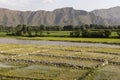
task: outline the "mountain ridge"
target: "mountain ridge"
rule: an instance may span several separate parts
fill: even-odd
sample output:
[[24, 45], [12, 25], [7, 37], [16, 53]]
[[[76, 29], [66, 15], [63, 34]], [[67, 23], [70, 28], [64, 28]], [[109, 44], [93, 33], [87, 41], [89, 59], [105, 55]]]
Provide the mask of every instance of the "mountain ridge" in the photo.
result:
[[[59, 8], [52, 11], [39, 10], [35, 11], [24, 11], [12, 10], [4, 8], [0, 8], [0, 24], [2, 25], [11, 26], [15, 26], [19, 24], [23, 24], [30, 25], [38, 26], [42, 24], [47, 25], [75, 25], [90, 24], [94, 24], [109, 25], [109, 24], [112, 25], [119, 24], [119, 21], [116, 21], [120, 19], [120, 15], [119, 14], [119, 19], [116, 14], [119, 13], [120, 13], [120, 7], [105, 9], [100, 9], [94, 10], [90, 12], [84, 11], [86, 10], [81, 10], [75, 9], [71, 7], [65, 7], [63, 8]], [[108, 15], [107, 15], [108, 13], [113, 16], [112, 18], [116, 18], [113, 20], [110, 18], [112, 17]], [[112, 12], [113, 14], [114, 10], [112, 9], [115, 9], [115, 13], [113, 15], [109, 13]], [[111, 10], [110, 11], [110, 12], [107, 11]]]
[[93, 13], [97, 16], [101, 17], [102, 18], [106, 21], [108, 21], [106, 22], [110, 25], [120, 25], [120, 6], [115, 6], [117, 7], [114, 7], [106, 9], [101, 9], [93, 10], [92, 13]]

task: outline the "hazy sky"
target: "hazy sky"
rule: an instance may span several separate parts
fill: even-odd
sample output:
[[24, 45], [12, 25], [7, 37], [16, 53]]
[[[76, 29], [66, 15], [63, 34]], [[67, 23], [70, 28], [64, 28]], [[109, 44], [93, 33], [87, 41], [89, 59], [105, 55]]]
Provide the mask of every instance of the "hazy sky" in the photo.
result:
[[7, 8], [15, 10], [34, 10], [32, 11], [39, 10], [48, 10], [50, 11], [58, 8], [67, 7], [72, 7], [76, 9], [80, 9], [90, 11], [95, 9], [108, 8], [118, 6], [120, 6], [120, 0], [0, 0], [0, 8]]

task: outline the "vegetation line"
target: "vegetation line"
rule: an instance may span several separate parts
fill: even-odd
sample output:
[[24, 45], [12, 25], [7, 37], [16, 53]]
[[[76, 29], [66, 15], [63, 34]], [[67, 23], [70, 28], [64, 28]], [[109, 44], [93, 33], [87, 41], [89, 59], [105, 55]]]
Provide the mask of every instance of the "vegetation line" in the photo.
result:
[[[120, 43], [120, 39], [106, 38], [76, 38], [62, 37], [16, 37], [16, 39], [27, 40], [41, 40], [54, 41], [60, 41], [71, 42], [75, 42], [88, 43], [98, 43], [109, 44], [113, 45], [114, 44], [119, 45]], [[15, 37], [14, 36], [14, 38], [15, 38]]]
[[89, 62], [89, 60], [101, 62], [102, 62], [106, 61], [102, 59], [91, 58], [79, 57], [67, 56], [58, 56], [52, 55], [40, 54], [31, 54], [29, 55], [42, 56], [52, 57], [59, 58], [64, 58], [71, 59], [76, 60], [74, 59], [84, 60], [88, 60]]
[[[47, 80], [45, 79], [40, 79], [36, 78], [24, 77], [12, 76], [8, 76], [0, 74], [0, 79], [2, 80], [6, 80], [10, 79], [10, 80], [14, 79], [21, 80]], [[52, 79], [46, 79], [49, 80], [54, 80]]]
[[118, 26], [115, 27], [115, 28], [112, 26], [97, 25], [95, 24], [85, 25], [75, 26], [69, 25], [61, 27], [59, 26], [47, 26], [43, 25], [37, 26], [29, 26], [24, 24], [22, 25], [18, 25], [15, 27], [8, 27], [0, 26], [0, 36], [3, 37], [10, 37], [19, 39], [28, 40], [43, 40], [58, 41], [62, 41], [77, 42], [81, 42], [98, 43], [115, 44], [120, 44], [120, 27]]

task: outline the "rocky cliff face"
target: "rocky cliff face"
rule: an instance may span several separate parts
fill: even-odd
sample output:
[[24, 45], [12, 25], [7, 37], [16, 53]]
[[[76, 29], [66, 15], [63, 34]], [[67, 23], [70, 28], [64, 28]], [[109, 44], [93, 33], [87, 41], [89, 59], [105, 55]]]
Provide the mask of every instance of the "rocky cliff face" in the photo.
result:
[[42, 11], [44, 10], [36, 11], [18, 11], [12, 10], [1, 8], [0, 9], [0, 25], [15, 26], [19, 24], [36, 25], [38, 26], [42, 24], [47, 25], [73, 25], [90, 24], [98, 24], [115, 25], [120, 25], [120, 7], [118, 6], [116, 7], [115, 7], [107, 9], [102, 9], [96, 10], [89, 12], [82, 10], [76, 10], [70, 7], [63, 8], [57, 9], [53, 11]]
[[101, 15], [96, 15], [97, 12], [96, 11], [90, 12], [89, 12], [82, 10], [76, 10], [70, 7], [65, 8], [57, 9], [53, 11], [42, 11], [44, 10], [36, 11], [17, 11], [5, 9], [1, 8], [0, 11], [0, 25], [15, 26], [19, 24], [35, 25], [39, 26], [40, 24], [49, 25], [74, 25], [89, 24], [106, 24], [105, 20], [103, 19], [104, 17], [99, 16]]
[[104, 19], [107, 23], [107, 24], [112, 25], [120, 25], [120, 7], [118, 6], [116, 7], [115, 7], [107, 9], [101, 9], [92, 11], [92, 13], [96, 14], [95, 15], [100, 17]]

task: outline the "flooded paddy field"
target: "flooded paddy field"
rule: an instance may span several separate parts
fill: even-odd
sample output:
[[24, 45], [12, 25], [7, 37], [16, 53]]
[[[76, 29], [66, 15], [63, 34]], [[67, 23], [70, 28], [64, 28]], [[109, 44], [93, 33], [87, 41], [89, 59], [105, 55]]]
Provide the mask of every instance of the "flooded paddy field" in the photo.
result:
[[0, 79], [3, 80], [120, 80], [119, 73], [120, 75], [120, 46], [118, 45], [99, 44], [95, 43], [96, 44], [88, 43], [76, 43], [68, 42], [40, 41], [34, 41], [18, 40], [7, 40], [1, 39], [0, 42]]

